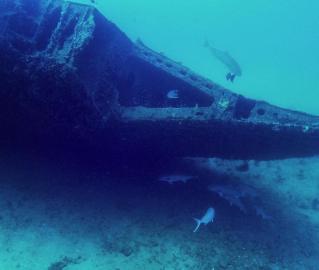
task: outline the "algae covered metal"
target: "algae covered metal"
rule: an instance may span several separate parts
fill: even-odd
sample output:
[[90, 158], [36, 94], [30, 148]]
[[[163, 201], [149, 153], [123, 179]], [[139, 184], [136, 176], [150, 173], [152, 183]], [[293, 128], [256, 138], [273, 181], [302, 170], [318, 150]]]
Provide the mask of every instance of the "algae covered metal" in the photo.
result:
[[[46, 1], [8, 1], [0, 0], [0, 76], [2, 84], [0, 91], [0, 122], [4, 131], [2, 137], [12, 140], [35, 140], [44, 144], [51, 143], [62, 146], [79, 145], [92, 149], [97, 149], [107, 155], [129, 156], [139, 154], [162, 156], [216, 156], [226, 158], [253, 159], [268, 159], [319, 154], [319, 117], [284, 109], [238, 95], [211, 81], [198, 75], [186, 67], [149, 48], [141, 41], [134, 43], [119, 29], [92, 6], [78, 5], [74, 3], [56, 0]], [[169, 91], [178, 91], [178, 98], [167, 98]]]

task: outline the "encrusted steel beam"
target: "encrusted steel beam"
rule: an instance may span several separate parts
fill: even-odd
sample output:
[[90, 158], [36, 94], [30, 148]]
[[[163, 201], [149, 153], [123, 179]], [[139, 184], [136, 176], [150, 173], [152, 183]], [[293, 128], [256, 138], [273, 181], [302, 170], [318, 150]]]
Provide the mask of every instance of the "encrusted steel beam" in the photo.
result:
[[[216, 156], [226, 158], [249, 159], [270, 159], [288, 157], [313, 155], [319, 153], [319, 117], [280, 108], [261, 101], [245, 98], [193, 72], [188, 68], [145, 46], [142, 41], [132, 42], [113, 24], [93, 7], [88, 5], [78, 5], [69, 1], [55, 0], [30, 1], [24, 0], [0, 0], [0, 77], [2, 85], [0, 91], [0, 122], [4, 137], [14, 138], [21, 141], [34, 140], [45, 144], [72, 145], [101, 150], [104, 155], [119, 156], [154, 155], [159, 156]], [[172, 90], [178, 90], [180, 98], [176, 99], [167, 99], [167, 93]]]

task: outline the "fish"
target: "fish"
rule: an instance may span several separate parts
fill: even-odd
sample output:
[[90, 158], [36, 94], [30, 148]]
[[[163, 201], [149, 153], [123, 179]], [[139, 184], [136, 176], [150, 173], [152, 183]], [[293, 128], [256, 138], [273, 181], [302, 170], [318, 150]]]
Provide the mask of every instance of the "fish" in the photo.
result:
[[210, 185], [209, 187], [208, 185], [208, 190], [217, 193], [220, 197], [225, 198], [229, 198], [231, 197], [236, 198], [240, 198], [242, 195], [242, 193], [238, 190], [231, 186], [224, 185], [226, 186], [220, 185]]
[[257, 191], [252, 187], [247, 185], [238, 185], [234, 186], [230, 185], [210, 185], [209, 187], [208, 185], [208, 190], [216, 193], [221, 197], [225, 198], [226, 197], [238, 197], [236, 198], [245, 197], [255, 198], [259, 196], [258, 195]]
[[243, 186], [239, 186], [236, 188], [232, 186], [230, 186], [224, 185], [226, 186], [218, 185], [211, 185], [207, 187], [209, 191], [216, 193], [222, 198], [226, 200], [230, 205], [230, 206], [234, 206], [238, 208], [243, 212], [246, 214], [247, 210], [241, 198], [253, 196], [253, 190], [251, 190]]
[[247, 215], [247, 208], [250, 210], [249, 203], [253, 203], [252, 207], [257, 215], [258, 216], [265, 220], [270, 220], [273, 218], [265, 212], [263, 208], [255, 204], [258, 200], [259, 196], [258, 191], [254, 189], [254, 187], [247, 185], [241, 184], [236, 186], [230, 185], [212, 185], [208, 186], [208, 190], [212, 192], [216, 193], [222, 198], [226, 200], [230, 205], [230, 206], [234, 206], [238, 208]]
[[259, 216], [261, 219], [266, 220], [271, 220], [273, 219], [271, 215], [270, 217], [269, 213], [268, 215], [264, 209], [258, 206], [254, 206], [255, 212], [256, 212], [256, 216]]
[[242, 197], [249, 197], [254, 198], [258, 197], [258, 192], [252, 187], [248, 185], [240, 185], [239, 188], [240, 192]]
[[207, 225], [209, 222], [213, 223], [215, 216], [215, 211], [213, 207], [209, 207], [203, 217], [199, 219], [195, 218], [194, 219], [196, 222], [197, 223], [195, 229], [193, 230], [194, 234], [199, 228], [201, 224]]
[[166, 176], [160, 176], [158, 180], [162, 182], [166, 182], [170, 184], [176, 183], [177, 182], [181, 182], [185, 183], [189, 181], [190, 180], [195, 178], [194, 176], [186, 175], [168, 175]]
[[168, 95], [166, 95], [168, 99], [178, 99], [179, 97], [179, 90], [175, 89], [171, 90], [166, 94]]
[[224, 196], [223, 198], [229, 202], [230, 206], [234, 206], [240, 209], [243, 213], [247, 214], [247, 210], [243, 202], [240, 197], [230, 197]]
[[226, 66], [229, 71], [226, 75], [226, 79], [229, 81], [233, 82], [236, 76], [240, 76], [242, 75], [242, 71], [240, 66], [236, 60], [226, 51], [221, 50], [214, 47], [206, 40], [204, 44], [204, 48], [205, 46], [212, 54], [217, 59]]

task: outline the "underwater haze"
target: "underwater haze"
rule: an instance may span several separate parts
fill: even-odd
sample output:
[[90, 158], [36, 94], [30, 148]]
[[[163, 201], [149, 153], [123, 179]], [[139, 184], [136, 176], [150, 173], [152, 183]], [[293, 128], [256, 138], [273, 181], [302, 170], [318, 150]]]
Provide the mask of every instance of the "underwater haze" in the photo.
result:
[[[132, 1], [128, 0], [104, 1], [100, 0], [97, 4], [102, 13], [106, 14], [115, 23], [133, 40], [139, 38], [150, 47], [163, 53], [173, 59], [181, 62], [195, 71], [232, 90], [248, 97], [264, 100], [282, 107], [319, 115], [318, 101], [319, 97], [319, 47], [319, 17], [317, 12], [319, 8], [319, 2], [315, 0], [300, 1], [296, 0], [284, 1], [271, 0], [247, 1], [235, 0], [224, 1], [220, 0], [155, 0], [151, 1], [141, 0]], [[233, 83], [225, 81], [226, 68], [203, 47], [205, 39], [216, 47], [229, 52], [240, 64], [244, 74]]]
[[[53, 0], [0, 0], [0, 270], [319, 270], [319, 116], [319, 105], [319, 0]], [[272, 105], [253, 100], [266, 100]]]

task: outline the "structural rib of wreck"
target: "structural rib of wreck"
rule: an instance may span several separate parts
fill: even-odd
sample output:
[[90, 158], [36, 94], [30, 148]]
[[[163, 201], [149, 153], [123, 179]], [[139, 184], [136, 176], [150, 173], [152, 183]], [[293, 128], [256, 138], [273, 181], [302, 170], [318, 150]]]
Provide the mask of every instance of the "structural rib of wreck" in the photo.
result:
[[[24, 0], [0, 0], [0, 77], [1, 81], [0, 98], [0, 119], [4, 138], [19, 140], [33, 140], [40, 143], [50, 143], [58, 145], [77, 145], [100, 150], [106, 155], [132, 155], [191, 156], [216, 156], [224, 158], [253, 159], [269, 159], [313, 155], [319, 153], [319, 117], [275, 107], [265, 102], [249, 99], [234, 93], [213, 82], [202, 77], [180, 64], [152, 50], [139, 41], [133, 43], [113, 24], [93, 7], [57, 0], [28, 1]], [[171, 89], [179, 89], [180, 99], [168, 99], [166, 95]]]

